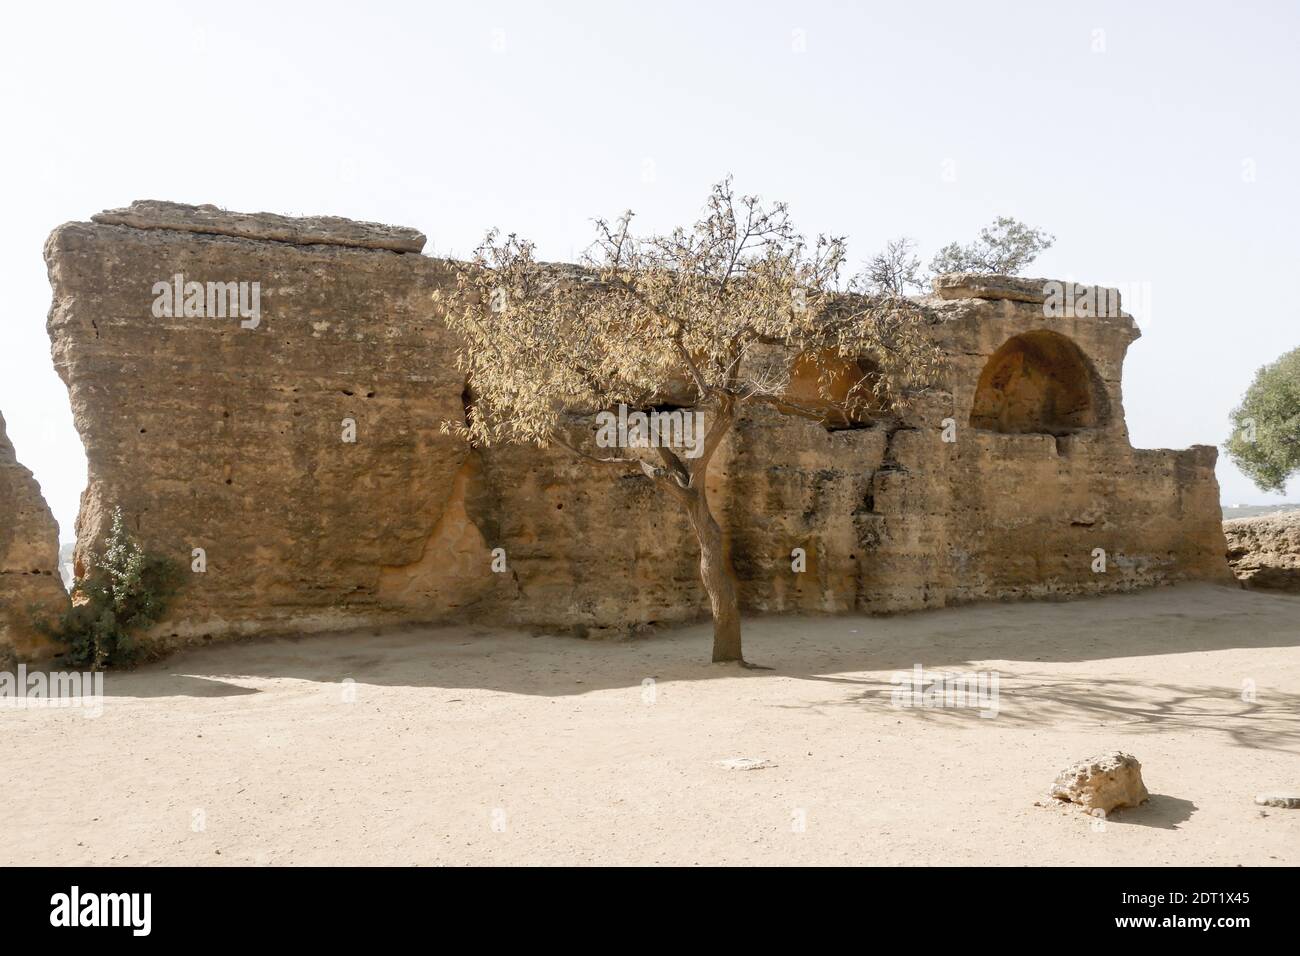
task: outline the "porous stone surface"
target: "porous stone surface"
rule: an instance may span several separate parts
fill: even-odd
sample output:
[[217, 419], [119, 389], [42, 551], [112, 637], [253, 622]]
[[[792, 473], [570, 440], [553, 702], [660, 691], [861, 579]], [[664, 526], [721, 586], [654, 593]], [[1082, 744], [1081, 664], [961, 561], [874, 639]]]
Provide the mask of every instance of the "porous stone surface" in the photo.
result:
[[283, 242], [302, 245], [321, 244], [417, 253], [423, 250], [426, 239], [425, 234], [411, 228], [351, 220], [332, 216], [290, 217], [269, 213], [241, 213], [224, 210], [212, 205], [196, 206], [157, 200], [137, 200], [128, 207], [105, 211], [92, 216], [93, 222], [111, 225], [123, 225], [141, 229], [163, 229]]
[[[452, 608], [499, 584], [498, 575], [478, 576], [456, 588], [455, 559], [484, 543], [463, 527], [469, 448], [439, 433], [441, 422], [463, 417], [463, 377], [455, 371], [450, 339], [430, 307], [430, 295], [449, 279], [446, 266], [426, 257], [326, 244], [299, 245], [175, 230], [74, 223], [56, 230], [47, 247], [55, 299], [48, 322], [56, 367], [68, 385], [75, 421], [87, 450], [89, 479], [78, 520], [78, 572], [88, 548], [104, 534], [114, 505], [121, 503], [133, 533], [147, 547], [191, 568], [194, 549], [203, 549], [207, 570], [188, 575], [174, 614], [178, 631], [255, 631], [284, 620], [307, 629], [340, 626], [370, 617], [383, 606], [402, 607], [413, 582], [392, 583], [392, 574], [437, 558], [439, 599], [429, 607]], [[151, 284], [177, 273], [197, 282], [260, 282], [261, 322], [245, 329], [236, 318], [155, 318]], [[345, 441], [349, 421], [355, 424], [355, 441]]]
[[1136, 807], [1150, 798], [1142, 778], [1140, 762], [1133, 756], [1120, 751], [1112, 751], [1073, 765], [1058, 775], [1051, 788], [1051, 797], [1077, 804], [1089, 811], [1100, 811], [1107, 814], [1120, 807]]
[[1223, 525], [1228, 548], [1228, 561], [1237, 579], [1250, 588], [1278, 590], [1300, 594], [1300, 510], [1262, 516], [1226, 520]]
[[[156, 637], [343, 628], [386, 621], [435, 621], [461, 617], [600, 635], [707, 616], [694, 537], [679, 507], [642, 474], [583, 461], [561, 449], [518, 447], [469, 448], [439, 426], [462, 418], [469, 395], [434, 293], [454, 283], [452, 264], [420, 255], [158, 225], [156, 216], [145, 229], [119, 221], [64, 224], [45, 246], [54, 297], [47, 328], [90, 464], [78, 527], [79, 556], [101, 536], [116, 503], [146, 546], [190, 566], [193, 548], [205, 549], [207, 571], [193, 574]], [[898, 611], [979, 600], [1102, 593], [1189, 579], [1229, 582], [1211, 446], [1180, 451], [1132, 449], [1124, 423], [1120, 384], [1123, 355], [1138, 333], [1129, 315], [1046, 318], [1042, 305], [988, 294], [925, 298], [929, 329], [948, 357], [939, 382], [901, 418], [865, 414], [853, 422], [828, 423], [766, 407], [750, 410], [721, 448], [709, 474], [711, 496], [730, 549], [745, 611]], [[152, 287], [177, 275], [202, 283], [259, 282], [262, 319], [253, 329], [232, 318], [154, 317]], [[804, 398], [806, 363], [782, 349], [755, 350], [749, 361], [794, 363], [793, 392]], [[806, 572], [791, 569], [795, 547], [806, 551]], [[343, 441], [344, 419], [355, 422], [356, 441]]]
[[58, 573], [58, 527], [31, 472], [17, 461], [15, 450], [7, 436], [4, 418], [0, 415], [0, 657], [30, 658], [52, 650], [51, 644], [31, 626], [35, 618], [53, 619], [68, 601]]

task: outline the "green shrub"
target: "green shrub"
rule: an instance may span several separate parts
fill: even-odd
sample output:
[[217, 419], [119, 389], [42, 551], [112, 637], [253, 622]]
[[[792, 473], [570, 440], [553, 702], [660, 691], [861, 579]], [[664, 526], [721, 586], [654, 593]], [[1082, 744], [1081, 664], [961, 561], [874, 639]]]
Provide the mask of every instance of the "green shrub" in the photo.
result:
[[116, 508], [113, 515], [112, 526], [102, 554], [89, 556], [84, 576], [73, 583], [71, 607], [55, 623], [37, 622], [36, 628], [66, 645], [68, 649], [64, 656], [71, 665], [97, 669], [130, 664], [139, 657], [140, 648], [135, 636], [160, 619], [176, 589], [177, 574], [175, 566], [167, 560], [145, 553], [138, 543], [126, 530], [121, 509]]

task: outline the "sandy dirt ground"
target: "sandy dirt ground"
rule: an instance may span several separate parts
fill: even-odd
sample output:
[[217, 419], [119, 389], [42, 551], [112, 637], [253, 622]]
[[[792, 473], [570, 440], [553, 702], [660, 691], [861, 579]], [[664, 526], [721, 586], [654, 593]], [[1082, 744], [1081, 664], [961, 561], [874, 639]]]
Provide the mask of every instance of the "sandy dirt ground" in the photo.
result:
[[[1069, 603], [987, 605], [891, 617], [769, 618], [746, 621], [747, 656], [771, 671], [708, 665], [709, 629], [700, 625], [618, 644], [458, 627], [209, 646], [107, 680], [102, 716], [91, 718], [76, 710], [0, 710], [0, 768], [9, 782], [0, 801], [0, 864], [1300, 864], [1300, 811], [1256, 807], [1257, 791], [1300, 788], [1300, 598], [1194, 585]], [[1071, 762], [1116, 747], [1139, 757], [1152, 800], [1101, 823], [1044, 796], [1055, 774]], [[896, 708], [891, 677], [919, 663], [928, 669], [999, 672], [998, 715], [987, 719], [975, 708]], [[725, 769], [733, 757], [767, 760], [763, 769]]]

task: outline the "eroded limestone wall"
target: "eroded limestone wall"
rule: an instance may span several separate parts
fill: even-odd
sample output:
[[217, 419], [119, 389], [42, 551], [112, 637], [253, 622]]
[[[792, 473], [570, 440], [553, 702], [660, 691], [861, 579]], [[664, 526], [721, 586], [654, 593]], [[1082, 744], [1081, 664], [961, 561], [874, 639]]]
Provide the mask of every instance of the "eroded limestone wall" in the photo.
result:
[[1224, 521], [1224, 529], [1229, 548], [1228, 559], [1235, 575], [1245, 587], [1300, 593], [1300, 510]]
[[[56, 367], [68, 385], [76, 424], [87, 450], [90, 477], [78, 523], [79, 557], [103, 533], [114, 503], [122, 505], [132, 531], [148, 546], [190, 567], [194, 548], [203, 549], [207, 571], [190, 575], [176, 616], [177, 630], [257, 629], [281, 620], [307, 627], [331, 627], [382, 615], [381, 584], [385, 569], [418, 563], [453, 498], [469, 448], [438, 432], [442, 421], [463, 416], [463, 377], [455, 371], [451, 343], [431, 307], [430, 297], [449, 277], [444, 265], [427, 257], [332, 243], [307, 245], [171, 230], [84, 223], [60, 227], [45, 248], [55, 297], [48, 324]], [[179, 275], [186, 281], [259, 283], [261, 316], [255, 328], [245, 328], [238, 317], [156, 317], [153, 286]], [[355, 442], [344, 442], [345, 419], [355, 423]], [[496, 579], [478, 577], [475, 586], [492, 587]]]
[[[411, 230], [319, 219], [304, 222], [150, 203], [57, 228], [45, 248], [54, 298], [48, 323], [56, 366], [67, 384], [91, 469], [77, 533], [81, 554], [98, 538], [115, 503], [147, 546], [189, 566], [193, 548], [203, 548], [208, 570], [193, 574], [163, 636], [348, 627], [394, 620], [429, 621], [464, 615], [495, 622], [600, 631], [698, 618], [707, 608], [697, 575], [695, 546], [685, 519], [648, 479], [537, 448], [470, 449], [438, 428], [464, 415], [465, 384], [432, 293], [452, 282], [448, 264], [416, 253], [424, 238]], [[715, 462], [709, 480], [749, 611], [893, 611], [978, 599], [1119, 590], [1186, 578], [1228, 580], [1211, 449], [1135, 452], [1127, 441], [1120, 384], [1123, 356], [1138, 332], [1127, 315], [1045, 318], [1040, 281], [948, 277], [926, 303], [949, 362], [942, 380], [902, 418], [833, 431], [812, 420], [760, 408], [740, 423]], [[260, 284], [259, 320], [154, 314], [154, 285], [180, 274], [185, 281]], [[996, 432], [976, 406], [992, 402], [1012, 428], [1041, 386], [1052, 394], [1047, 413], [1077, 415], [1080, 390], [1047, 332], [1061, 337], [1082, 356], [1088, 378], [1088, 427], [1060, 434]], [[808, 571], [794, 575], [789, 554], [797, 546], [808, 552]], [[505, 548], [508, 572], [491, 572], [494, 548]], [[988, 361], [1017, 336], [1027, 345], [1004, 351], [993, 376]], [[1105, 574], [1092, 570], [1095, 547], [1109, 555]], [[345, 419], [355, 423], [356, 442], [344, 441]]]
[[13, 655], [19, 658], [40, 656], [54, 649], [32, 626], [34, 619], [51, 620], [59, 614], [68, 600], [58, 573], [58, 527], [31, 472], [17, 461], [15, 450], [7, 436], [4, 418], [0, 415], [0, 659]]

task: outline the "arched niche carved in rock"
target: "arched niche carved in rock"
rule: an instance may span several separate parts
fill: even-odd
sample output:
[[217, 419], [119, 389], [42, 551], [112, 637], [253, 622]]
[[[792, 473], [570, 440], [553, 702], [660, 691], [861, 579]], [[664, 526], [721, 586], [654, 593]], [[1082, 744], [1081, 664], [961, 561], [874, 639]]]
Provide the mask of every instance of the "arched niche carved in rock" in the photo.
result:
[[795, 357], [790, 369], [790, 377], [783, 396], [790, 403], [777, 406], [787, 413], [816, 419], [826, 428], [833, 430], [871, 426], [885, 411], [873, 392], [874, 376], [878, 374], [878, 368], [869, 359], [853, 360], [837, 354], [832, 349], [817, 353], [801, 353]]
[[1063, 436], [1104, 424], [1106, 417], [1106, 400], [1096, 372], [1080, 348], [1069, 337], [1047, 330], [1037, 330], [1013, 336], [992, 355], [983, 369], [977, 386], [970, 422], [974, 428], [1005, 433], [1041, 433]]

